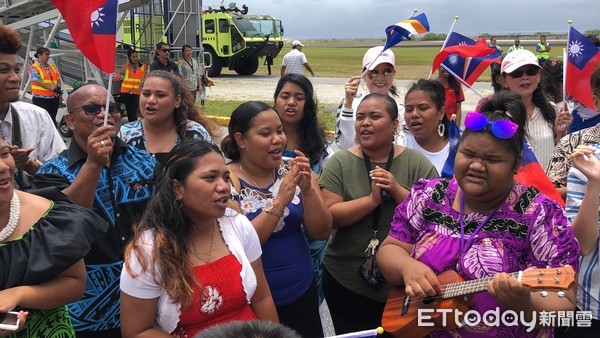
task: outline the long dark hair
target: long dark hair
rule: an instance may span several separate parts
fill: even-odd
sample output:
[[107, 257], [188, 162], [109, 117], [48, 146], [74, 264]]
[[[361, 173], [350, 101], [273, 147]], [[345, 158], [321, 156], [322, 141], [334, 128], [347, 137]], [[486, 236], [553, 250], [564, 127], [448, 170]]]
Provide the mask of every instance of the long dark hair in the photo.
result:
[[221, 141], [221, 148], [226, 157], [235, 162], [239, 160], [241, 156], [238, 145], [234, 136], [238, 132], [244, 135], [252, 128], [254, 118], [261, 112], [274, 109], [266, 103], [258, 101], [249, 101], [239, 105], [232, 113], [228, 127], [228, 135]]
[[177, 133], [180, 139], [182, 140], [186, 138], [188, 120], [196, 122], [202, 125], [212, 137], [218, 135], [218, 126], [198, 109], [196, 105], [195, 100], [185, 86], [183, 80], [179, 77], [169, 72], [162, 70], [156, 70], [149, 73], [143, 81], [141, 87], [143, 88], [144, 84], [149, 78], [156, 77], [164, 79], [170, 82], [175, 96], [181, 95], [182, 101], [179, 107], [174, 109], [174, 117]]
[[542, 63], [542, 70], [540, 86], [550, 101], [557, 103], [563, 101], [562, 85], [563, 69], [563, 62], [559, 60], [549, 60]]
[[327, 140], [325, 134], [325, 126], [318, 123], [317, 113], [318, 107], [312, 84], [307, 77], [298, 74], [288, 73], [283, 76], [279, 81], [276, 87], [274, 95], [275, 107], [278, 96], [286, 83], [293, 83], [299, 86], [303, 91], [305, 95], [304, 114], [299, 126], [298, 131], [300, 138], [300, 150], [306, 155], [309, 160], [311, 165], [317, 164], [322, 157]]
[[[494, 136], [498, 141], [505, 146], [507, 150], [513, 153], [515, 157], [515, 167], [521, 161], [526, 133], [525, 127], [526, 119], [526, 108], [522, 100], [519, 95], [508, 91], [500, 91], [487, 100], [484, 101], [480, 109], [480, 113], [484, 114], [489, 121], [507, 120], [508, 119], [517, 124], [518, 128], [514, 135], [508, 139], [499, 139]], [[486, 133], [493, 136], [491, 128], [485, 128], [476, 132], [466, 128], [461, 138], [461, 142], [472, 133]]]
[[[192, 274], [188, 254], [188, 242], [193, 226], [190, 219], [177, 204], [173, 190], [173, 184], [174, 180], [184, 183], [189, 175], [195, 169], [197, 160], [211, 152], [221, 153], [217, 146], [205, 141], [192, 139], [188, 139], [175, 146], [171, 151], [165, 165], [163, 173], [158, 177], [155, 195], [149, 202], [140, 221], [134, 224], [132, 240], [128, 243], [125, 249], [125, 257], [129, 257], [132, 253], [136, 254], [143, 273], [147, 271], [157, 272], [153, 270], [153, 265], [148, 266], [147, 262], [155, 262], [159, 268], [164, 282], [161, 286], [174, 301], [181, 304], [183, 309], [187, 308], [192, 304], [194, 288], [198, 283]], [[143, 238], [146, 230], [153, 230], [154, 240], [151, 257], [145, 257]], [[127, 261], [124, 266], [130, 274], [135, 275]]]

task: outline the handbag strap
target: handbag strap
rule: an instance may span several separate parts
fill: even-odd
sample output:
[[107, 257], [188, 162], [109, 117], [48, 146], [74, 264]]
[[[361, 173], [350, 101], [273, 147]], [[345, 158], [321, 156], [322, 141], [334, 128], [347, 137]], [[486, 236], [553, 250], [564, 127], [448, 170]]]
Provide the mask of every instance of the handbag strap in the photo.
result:
[[[372, 215], [372, 228], [374, 232], [377, 232], [379, 227], [379, 219], [381, 208], [381, 203], [373, 210]], [[369, 182], [369, 186], [371, 186], [372, 180], [369, 174], [371, 170], [371, 164], [369, 156], [362, 150], [363, 157], [366, 169], [367, 177]], [[394, 153], [394, 147], [393, 144], [390, 152], [385, 166], [385, 170], [388, 171], [390, 170], [393, 161]], [[382, 189], [381, 191], [382, 197], [384, 201], [389, 199], [389, 194], [386, 190]]]

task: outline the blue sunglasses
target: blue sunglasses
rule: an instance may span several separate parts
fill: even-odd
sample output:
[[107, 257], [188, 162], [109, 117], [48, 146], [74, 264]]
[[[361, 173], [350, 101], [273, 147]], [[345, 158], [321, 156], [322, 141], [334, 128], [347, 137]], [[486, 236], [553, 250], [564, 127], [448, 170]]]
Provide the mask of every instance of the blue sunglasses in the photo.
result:
[[507, 120], [489, 121], [485, 115], [477, 112], [470, 112], [466, 115], [464, 123], [466, 129], [475, 131], [479, 131], [485, 129], [489, 124], [491, 127], [492, 134], [496, 137], [500, 139], [508, 139], [512, 137], [516, 132], [518, 128], [517, 124], [511, 121]]

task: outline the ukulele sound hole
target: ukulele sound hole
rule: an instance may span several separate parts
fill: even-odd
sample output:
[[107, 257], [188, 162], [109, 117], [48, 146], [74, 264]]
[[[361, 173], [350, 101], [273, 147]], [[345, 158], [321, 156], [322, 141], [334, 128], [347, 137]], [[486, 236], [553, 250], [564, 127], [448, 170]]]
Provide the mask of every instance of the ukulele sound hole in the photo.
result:
[[434, 302], [436, 300], [431, 296], [429, 296], [424, 299], [423, 300], [423, 304], [430, 304]]

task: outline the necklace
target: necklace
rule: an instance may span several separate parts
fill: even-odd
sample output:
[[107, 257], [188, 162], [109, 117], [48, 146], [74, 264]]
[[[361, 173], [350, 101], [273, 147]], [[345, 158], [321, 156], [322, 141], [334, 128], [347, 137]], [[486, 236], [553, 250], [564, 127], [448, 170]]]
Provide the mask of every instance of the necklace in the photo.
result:
[[[216, 219], [213, 223], [212, 227], [211, 240], [209, 250], [208, 252], [200, 253], [197, 252], [195, 247], [194, 245], [194, 250], [192, 250], [193, 255], [195, 256], [202, 261], [207, 264], [212, 261], [212, 254], [216, 227], [215, 225], [219, 223]], [[207, 259], [203, 259], [201, 256], [207, 257]]]
[[9, 212], [9, 219], [7, 225], [0, 232], [0, 242], [3, 242], [13, 234], [15, 230], [19, 220], [20, 214], [20, 201], [18, 196], [16, 192], [13, 192], [13, 196], [10, 203]]
[[[249, 172], [244, 169], [241, 163], [239, 165], [240, 170], [246, 173], [248, 177], [252, 182], [257, 189], [264, 190], [264, 189], [260, 187], [252, 177], [251, 177]], [[275, 173], [273, 170], [273, 178], [271, 181], [272, 183], [275, 179]]]

